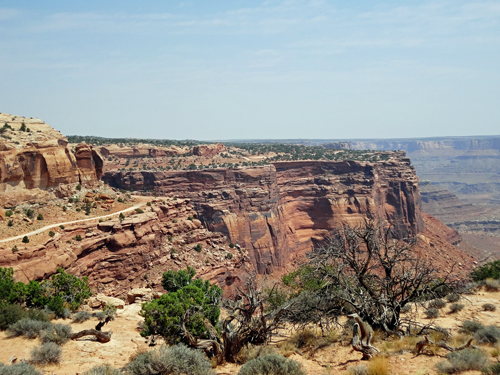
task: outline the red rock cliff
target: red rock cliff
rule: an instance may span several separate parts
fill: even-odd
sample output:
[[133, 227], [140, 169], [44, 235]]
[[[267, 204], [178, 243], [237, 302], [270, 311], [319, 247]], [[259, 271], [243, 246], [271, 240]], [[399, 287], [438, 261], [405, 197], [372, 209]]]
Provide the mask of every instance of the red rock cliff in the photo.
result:
[[402, 153], [392, 153], [393, 157], [386, 161], [374, 163], [353, 161], [310, 161], [280, 162], [270, 166], [196, 171], [166, 172], [106, 172], [103, 178], [113, 186], [135, 190], [154, 190], [163, 195], [169, 194], [190, 198], [200, 218], [210, 230], [219, 231], [227, 235], [231, 241], [247, 248], [252, 261], [260, 273], [270, 273], [285, 266], [292, 253], [309, 251], [316, 241], [320, 241], [342, 222], [355, 223], [368, 216], [389, 221], [395, 225], [401, 237], [415, 235], [424, 229], [420, 209], [420, 196], [417, 177], [409, 159]]
[[0, 205], [16, 205], [22, 202], [29, 201], [33, 191], [37, 189], [41, 191], [64, 184], [79, 183], [90, 185], [97, 182], [100, 178], [102, 173], [103, 161], [101, 157], [91, 146], [83, 144], [76, 147], [75, 154], [69, 149], [66, 137], [39, 119], [8, 115], [1, 113], [0, 118], [0, 124], [3, 129], [0, 135]]

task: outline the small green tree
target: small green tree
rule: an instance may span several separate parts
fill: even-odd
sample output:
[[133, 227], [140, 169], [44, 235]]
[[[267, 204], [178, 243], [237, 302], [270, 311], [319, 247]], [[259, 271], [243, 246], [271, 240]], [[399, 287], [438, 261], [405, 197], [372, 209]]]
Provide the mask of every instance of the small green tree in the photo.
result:
[[122, 213], [120, 213], [119, 216], [119, 220], [120, 222], [124, 220], [125, 219], [125, 215]]
[[200, 279], [193, 280], [195, 270], [189, 267], [186, 271], [182, 270], [178, 272], [170, 271], [164, 274], [162, 284], [169, 293], [154, 301], [143, 304], [141, 314], [146, 321], [141, 335], [145, 336], [156, 335], [162, 336], [167, 342], [172, 344], [180, 341], [189, 342], [182, 334], [184, 327], [194, 338], [209, 338], [210, 334], [204, 323], [205, 318], [214, 327], [217, 323], [220, 315], [219, 302], [222, 296], [222, 291], [217, 285], [211, 285], [209, 281], [204, 281]]
[[40, 220], [44, 220], [44, 218], [42, 214], [40, 213], [39, 215], [38, 213], [37, 220], [42, 221]]
[[13, 268], [4, 268], [0, 267], [0, 305], [5, 303], [9, 304], [21, 301], [25, 293], [25, 285], [21, 282], [16, 283], [13, 277]]
[[29, 238], [26, 236], [25, 235], [22, 239], [22, 242], [25, 243], [29, 243]]
[[26, 126], [24, 122], [23, 122], [20, 128], [20, 131], [26, 132]]

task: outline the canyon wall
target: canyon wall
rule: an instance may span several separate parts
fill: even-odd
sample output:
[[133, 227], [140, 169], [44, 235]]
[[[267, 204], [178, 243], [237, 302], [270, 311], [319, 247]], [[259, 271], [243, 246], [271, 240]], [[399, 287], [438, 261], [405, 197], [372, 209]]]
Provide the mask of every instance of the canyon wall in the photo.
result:
[[1, 113], [0, 118], [1, 130], [0, 139], [0, 205], [12, 206], [45, 196], [46, 189], [55, 188], [62, 184], [80, 183], [86, 185], [91, 185], [98, 182], [102, 174], [103, 164], [102, 158], [90, 145], [82, 144], [77, 146], [74, 152], [69, 148], [67, 139], [60, 133], [39, 119], [28, 118]]
[[388, 221], [394, 225], [400, 237], [417, 235], [424, 227], [420, 211], [420, 196], [417, 177], [409, 159], [400, 152], [394, 152], [389, 160], [375, 163], [352, 161], [307, 161], [279, 162], [269, 166], [195, 171], [150, 172], [146, 171], [116, 172], [106, 172], [102, 179], [114, 187], [132, 190], [153, 190], [161, 195], [173, 195], [191, 200], [199, 218], [210, 230], [224, 233], [231, 241], [248, 249], [250, 258], [260, 274], [271, 273], [278, 269], [282, 269], [294, 254], [303, 254], [312, 249], [313, 245], [324, 240], [334, 228], [344, 223], [355, 224], [369, 217]]

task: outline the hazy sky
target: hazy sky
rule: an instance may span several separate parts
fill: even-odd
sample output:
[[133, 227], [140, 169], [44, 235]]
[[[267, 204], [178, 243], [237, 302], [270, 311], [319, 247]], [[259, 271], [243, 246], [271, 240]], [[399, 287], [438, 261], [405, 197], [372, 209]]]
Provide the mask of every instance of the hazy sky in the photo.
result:
[[185, 139], [418, 137], [446, 135], [475, 135], [500, 134], [500, 1], [246, 1], [232, 0], [169, 1], [165, 0], [105, 1], [0, 0], [0, 112], [41, 118], [64, 134]]

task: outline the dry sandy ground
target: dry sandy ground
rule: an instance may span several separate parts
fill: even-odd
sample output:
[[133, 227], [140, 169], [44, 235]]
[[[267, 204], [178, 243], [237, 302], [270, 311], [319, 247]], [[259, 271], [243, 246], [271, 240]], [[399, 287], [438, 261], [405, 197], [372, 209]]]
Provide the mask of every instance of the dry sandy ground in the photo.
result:
[[[118, 311], [117, 318], [104, 327], [104, 331], [111, 330], [113, 334], [112, 339], [109, 343], [101, 344], [89, 337], [69, 342], [63, 346], [63, 357], [61, 365], [44, 367], [48, 374], [67, 375], [80, 374], [86, 370], [98, 364], [108, 363], [115, 367], [122, 367], [128, 363], [130, 357], [138, 350], [148, 349], [145, 339], [141, 337], [136, 327], [138, 322], [142, 320], [138, 313], [140, 309], [140, 304], [132, 304]], [[478, 321], [486, 325], [494, 324], [500, 326], [500, 293], [481, 292], [459, 302], [466, 306], [463, 310], [455, 314], [447, 314], [448, 306], [441, 310], [441, 318], [436, 319], [436, 324], [450, 329], [453, 335], [457, 334], [461, 324], [466, 319]], [[349, 367], [367, 363], [360, 360], [361, 354], [356, 352], [352, 352], [350, 347], [336, 343], [318, 351], [311, 358], [307, 352], [302, 356], [298, 354], [293, 354], [289, 357], [302, 363], [308, 374], [317, 375], [339, 374], [344, 373]], [[436, 374], [435, 367], [436, 363], [443, 360], [447, 352], [441, 349], [436, 356], [424, 355], [416, 356], [411, 353], [389, 356], [390, 374], [413, 375]], [[12, 354], [19, 359], [30, 357], [30, 352], [33, 347], [39, 345], [38, 339], [30, 340], [19, 338], [8, 339], [4, 332], [0, 332], [0, 362], [7, 362]], [[218, 374], [237, 374], [240, 366], [232, 364], [227, 364], [216, 368]], [[81, 324], [72, 324], [73, 331], [94, 327], [97, 321], [94, 319]], [[392, 344], [379, 337], [374, 345], [382, 351]], [[483, 312], [481, 306], [485, 303], [494, 303], [497, 307], [497, 312]], [[481, 374], [477, 371], [462, 374]], [[491, 348], [484, 347], [488, 353]]]

